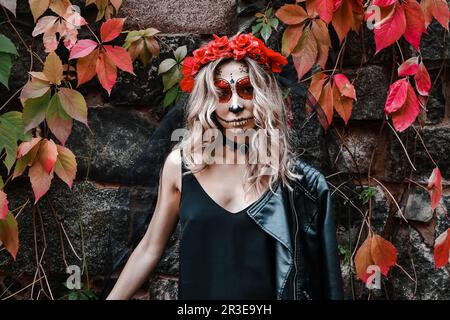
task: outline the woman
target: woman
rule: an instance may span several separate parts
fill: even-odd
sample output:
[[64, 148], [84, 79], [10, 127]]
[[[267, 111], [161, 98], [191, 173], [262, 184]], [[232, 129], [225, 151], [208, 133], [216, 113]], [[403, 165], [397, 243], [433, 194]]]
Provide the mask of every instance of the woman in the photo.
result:
[[289, 143], [284, 102], [274, 74], [281, 71], [281, 66], [287, 64], [286, 58], [265, 46], [263, 42], [250, 34], [240, 34], [232, 38], [214, 36], [214, 40], [193, 52], [193, 57], [186, 57], [183, 66], [183, 78], [180, 84], [182, 90], [190, 92], [186, 120], [186, 133], [168, 156], [162, 169], [158, 198], [154, 214], [145, 235], [130, 257], [117, 282], [107, 299], [129, 299], [156, 266], [178, 221], [181, 225], [179, 299], [304, 299], [313, 298], [338, 299], [342, 297], [342, 288], [332, 212], [331, 197], [324, 177], [316, 170], [294, 156]]

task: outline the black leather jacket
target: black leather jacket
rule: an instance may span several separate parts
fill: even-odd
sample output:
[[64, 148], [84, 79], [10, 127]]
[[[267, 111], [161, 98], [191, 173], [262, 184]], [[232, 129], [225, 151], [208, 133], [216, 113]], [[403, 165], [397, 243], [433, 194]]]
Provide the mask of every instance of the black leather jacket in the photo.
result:
[[295, 161], [295, 173], [302, 175], [301, 179], [296, 180], [293, 191], [283, 186], [278, 182], [275, 187], [275, 194], [269, 191], [261, 201], [248, 208], [247, 213], [261, 228], [276, 239], [276, 277], [277, 299], [288, 300], [317, 299], [343, 299], [342, 281], [337, 246], [331, 194], [325, 178], [320, 172], [297, 157]]

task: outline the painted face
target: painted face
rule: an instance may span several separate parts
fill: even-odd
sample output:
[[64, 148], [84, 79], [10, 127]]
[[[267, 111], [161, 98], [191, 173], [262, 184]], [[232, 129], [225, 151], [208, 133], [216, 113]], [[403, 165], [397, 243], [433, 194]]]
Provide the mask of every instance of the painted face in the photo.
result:
[[248, 68], [245, 63], [239, 61], [231, 60], [219, 66], [216, 70], [214, 77], [214, 83], [219, 92], [219, 100], [215, 111], [219, 122], [225, 128], [239, 128], [243, 129], [254, 128], [255, 124], [253, 114], [253, 88], [250, 82]]

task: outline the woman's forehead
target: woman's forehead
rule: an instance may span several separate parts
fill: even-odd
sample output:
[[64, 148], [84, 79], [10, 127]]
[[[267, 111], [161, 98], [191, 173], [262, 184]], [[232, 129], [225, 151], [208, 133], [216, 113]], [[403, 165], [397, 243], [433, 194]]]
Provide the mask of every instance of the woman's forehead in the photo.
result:
[[215, 73], [214, 77], [229, 80], [234, 79], [234, 82], [235, 81], [249, 74], [247, 65], [244, 63], [240, 61], [231, 60], [227, 62], [220, 65], [215, 69]]

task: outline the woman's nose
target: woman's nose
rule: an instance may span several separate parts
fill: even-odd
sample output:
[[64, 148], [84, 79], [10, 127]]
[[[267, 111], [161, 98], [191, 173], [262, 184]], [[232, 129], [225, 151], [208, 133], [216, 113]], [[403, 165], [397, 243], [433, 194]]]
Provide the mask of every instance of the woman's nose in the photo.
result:
[[231, 100], [231, 104], [229, 108], [229, 111], [234, 113], [236, 114], [244, 110], [244, 107], [241, 106], [239, 102], [238, 94], [234, 91], [233, 91]]

